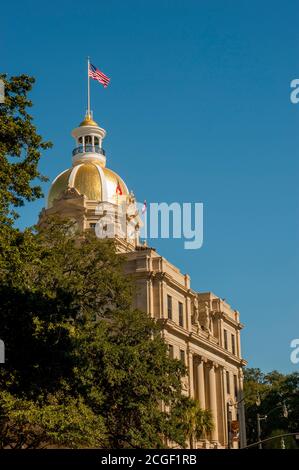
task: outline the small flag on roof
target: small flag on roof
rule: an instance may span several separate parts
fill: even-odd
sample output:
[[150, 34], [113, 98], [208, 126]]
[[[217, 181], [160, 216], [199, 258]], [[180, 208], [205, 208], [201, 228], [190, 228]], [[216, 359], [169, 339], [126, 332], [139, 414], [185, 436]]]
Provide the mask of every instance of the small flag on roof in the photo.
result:
[[143, 215], [145, 213], [147, 209], [147, 204], [145, 199], [143, 205], [141, 212]]
[[119, 181], [117, 182], [116, 193], [118, 195], [122, 195], [122, 191]]

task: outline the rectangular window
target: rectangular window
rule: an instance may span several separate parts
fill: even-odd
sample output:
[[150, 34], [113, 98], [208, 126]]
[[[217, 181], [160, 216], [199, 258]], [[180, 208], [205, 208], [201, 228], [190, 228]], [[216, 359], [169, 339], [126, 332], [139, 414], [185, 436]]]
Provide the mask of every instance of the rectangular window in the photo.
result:
[[180, 350], [180, 358], [181, 362], [185, 365], [185, 352], [184, 350]]
[[169, 355], [169, 356], [172, 360], [174, 357], [174, 349], [173, 345], [168, 345]]
[[232, 351], [232, 352], [235, 356], [236, 353], [235, 342], [235, 335], [233, 334], [231, 334]]
[[178, 302], [179, 316], [179, 324], [182, 328], [184, 325], [184, 319], [183, 308], [183, 304], [180, 302]]
[[167, 295], [167, 311], [168, 319], [172, 320], [172, 297], [169, 295]]
[[230, 375], [228, 371], [226, 373], [226, 383], [227, 393], [230, 394]]
[[239, 397], [238, 396], [238, 386], [237, 377], [238, 376], [234, 375], [234, 390], [235, 398]]
[[228, 349], [228, 339], [227, 330], [224, 329], [224, 348], [227, 349]]

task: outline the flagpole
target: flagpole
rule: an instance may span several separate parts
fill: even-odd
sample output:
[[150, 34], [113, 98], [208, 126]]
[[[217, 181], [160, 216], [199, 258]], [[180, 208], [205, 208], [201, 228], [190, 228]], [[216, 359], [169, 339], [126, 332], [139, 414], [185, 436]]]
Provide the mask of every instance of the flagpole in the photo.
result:
[[90, 59], [88, 56], [87, 61], [87, 76], [88, 82], [87, 105], [87, 113], [88, 117], [91, 117], [90, 112], [90, 78], [89, 74], [90, 64]]

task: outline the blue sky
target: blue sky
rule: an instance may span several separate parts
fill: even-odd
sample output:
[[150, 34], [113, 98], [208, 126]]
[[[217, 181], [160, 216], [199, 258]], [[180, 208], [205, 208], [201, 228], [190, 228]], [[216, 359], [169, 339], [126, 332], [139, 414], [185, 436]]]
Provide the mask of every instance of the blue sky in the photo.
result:
[[[250, 365], [265, 370], [298, 371], [299, 366], [290, 363], [290, 340], [299, 337], [299, 297], [298, 293], [299, 263], [299, 191], [298, 184], [299, 156], [299, 106], [290, 103], [290, 80], [299, 77], [299, 1], [267, 2], [238, 0], [156, 1], [98, 1], [80, 2], [63, 0], [59, 2], [13, 1], [13, 11], [8, 1], [1, 6], [1, 70], [11, 75], [25, 73], [35, 76], [37, 81], [32, 96], [35, 105], [32, 110], [38, 130], [45, 138], [53, 141], [54, 147], [42, 157], [40, 168], [51, 180], [61, 171], [70, 166], [73, 141], [69, 133], [82, 120], [86, 107], [86, 57], [90, 55], [94, 64], [111, 77], [111, 85], [105, 90], [95, 82], [91, 83], [92, 103], [95, 118], [108, 132], [104, 147], [107, 153], [107, 165], [119, 173], [140, 201], [157, 202], [204, 202], [204, 246], [197, 251], [185, 250], [181, 240], [155, 240], [152, 244], [169, 260], [191, 275], [193, 289], [204, 291], [210, 290], [223, 297], [241, 312], [241, 318], [246, 327], [242, 333], [243, 353]], [[27, 204], [18, 225], [22, 227], [34, 224], [45, 201]], [[44, 185], [46, 192], [50, 183]]]

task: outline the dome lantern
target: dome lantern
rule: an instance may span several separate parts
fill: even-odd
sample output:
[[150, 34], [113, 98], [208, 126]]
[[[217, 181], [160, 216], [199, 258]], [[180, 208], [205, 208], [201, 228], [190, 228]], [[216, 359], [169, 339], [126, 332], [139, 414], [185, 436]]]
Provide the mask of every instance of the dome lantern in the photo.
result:
[[103, 167], [106, 165], [106, 158], [105, 151], [102, 146], [102, 142], [106, 135], [106, 131], [98, 126], [98, 125], [93, 119], [91, 113], [87, 113], [84, 119], [79, 126], [72, 131], [72, 135], [76, 141], [76, 146], [73, 150], [72, 155], [72, 160], [73, 166], [82, 163], [93, 162], [97, 163]]

